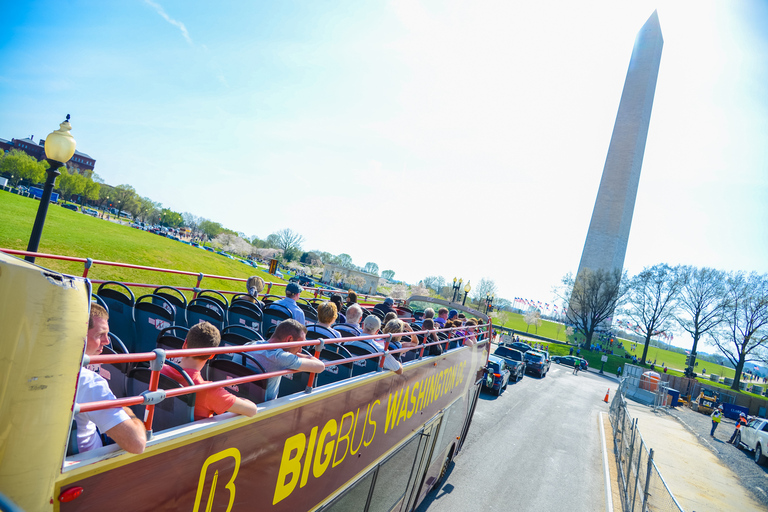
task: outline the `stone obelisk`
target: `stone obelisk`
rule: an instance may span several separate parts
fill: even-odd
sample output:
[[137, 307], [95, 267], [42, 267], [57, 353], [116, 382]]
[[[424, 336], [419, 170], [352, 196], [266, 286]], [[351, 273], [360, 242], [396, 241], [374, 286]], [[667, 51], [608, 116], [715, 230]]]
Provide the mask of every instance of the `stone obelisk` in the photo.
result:
[[663, 44], [663, 40], [657, 13], [653, 12], [636, 37], [602, 176], [579, 266], [579, 273], [583, 268], [610, 270], [623, 268], [646, 142]]

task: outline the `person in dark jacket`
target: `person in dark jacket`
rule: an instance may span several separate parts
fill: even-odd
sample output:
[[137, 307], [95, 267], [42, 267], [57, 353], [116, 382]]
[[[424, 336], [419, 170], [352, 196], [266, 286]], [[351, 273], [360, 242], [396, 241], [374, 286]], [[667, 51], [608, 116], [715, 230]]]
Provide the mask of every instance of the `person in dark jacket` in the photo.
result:
[[397, 314], [397, 310], [393, 306], [395, 301], [391, 297], [387, 297], [383, 302], [375, 305], [374, 308], [380, 311], [385, 315], [391, 312]]

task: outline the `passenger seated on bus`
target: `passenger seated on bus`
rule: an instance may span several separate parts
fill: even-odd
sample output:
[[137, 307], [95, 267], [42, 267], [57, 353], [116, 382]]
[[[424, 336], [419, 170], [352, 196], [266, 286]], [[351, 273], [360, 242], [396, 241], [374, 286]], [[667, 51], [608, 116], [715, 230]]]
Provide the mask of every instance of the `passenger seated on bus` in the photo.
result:
[[290, 310], [294, 319], [303, 325], [306, 323], [304, 313], [296, 302], [304, 288], [295, 283], [291, 282], [287, 284], [285, 289], [286, 297], [274, 303], [284, 306]]
[[346, 323], [346, 318], [344, 313], [345, 309], [342, 302], [341, 296], [337, 294], [332, 294], [330, 298], [330, 302], [332, 302], [336, 306], [338, 318], [338, 323]]
[[249, 296], [253, 299], [252, 302], [256, 303], [258, 300], [258, 295], [263, 289], [265, 285], [264, 281], [261, 277], [255, 276], [250, 276], [247, 281], [246, 285], [247, 291]]
[[357, 304], [353, 304], [347, 307], [346, 320], [344, 324], [351, 327], [360, 332], [362, 332], [360, 325], [361, 320], [363, 315], [363, 311], [361, 307]]
[[331, 327], [336, 322], [337, 314], [336, 304], [327, 301], [320, 304], [317, 309], [318, 319], [318, 324], [324, 326], [334, 333], [336, 338], [340, 338], [341, 334]]
[[390, 312], [385, 315], [383, 320], [382, 321], [382, 325], [386, 326], [390, 321], [398, 318], [396, 313], [394, 312]]
[[429, 319], [435, 320], [434, 319], [435, 312], [433, 308], [428, 307], [424, 310], [424, 314], [423, 318], [424, 320]]
[[465, 333], [467, 336], [464, 343], [465, 346], [471, 346], [477, 344], [477, 321], [474, 319], [468, 319], [465, 325], [466, 328]]
[[[322, 373], [325, 369], [325, 364], [319, 359], [301, 352], [301, 346], [297, 346], [286, 349], [279, 348], [268, 350], [255, 351], [249, 353], [263, 368], [266, 373], [288, 370], [299, 370], [314, 373]], [[270, 339], [265, 341], [261, 340], [246, 343], [246, 345], [258, 345], [270, 343], [281, 343], [299, 341], [305, 341], [307, 329], [303, 324], [294, 319], [286, 319], [279, 323]], [[265, 401], [275, 399], [279, 391], [281, 376], [268, 378], [265, 396]]]
[[[230, 412], [251, 417], [257, 413], [257, 406], [249, 400], [235, 396], [222, 387], [196, 392], [194, 415], [195, 420], [203, 419], [226, 412]], [[201, 322], [191, 327], [188, 332], [182, 349], [216, 348], [222, 339], [217, 328], [208, 322]], [[201, 375], [201, 371], [208, 360], [214, 357], [213, 355], [182, 357], [180, 364], [195, 384], [202, 384], [209, 383]], [[186, 385], [186, 381], [178, 371], [169, 366], [164, 366], [160, 373], [172, 378], [183, 385]]]
[[[362, 340], [345, 343], [345, 345], [352, 345], [366, 350], [374, 354], [373, 348], [378, 352], [384, 352], [384, 344], [382, 340], [376, 339]], [[379, 333], [379, 329], [381, 325], [379, 318], [374, 315], [370, 315], [363, 321], [363, 335], [375, 335]], [[383, 367], [384, 369], [393, 371], [400, 376], [404, 372], [401, 363], [394, 358], [390, 353], [385, 355]]]
[[373, 308], [379, 310], [386, 315], [387, 313], [394, 312], [396, 315], [397, 313], [393, 306], [395, 301], [390, 297], [386, 297], [383, 303], [376, 304]]
[[[440, 344], [436, 344], [428, 347], [425, 352], [425, 355], [441, 355], [443, 351]], [[428, 318], [423, 321], [422, 326], [422, 330], [433, 330], [436, 328], [433, 318]], [[425, 343], [430, 343], [440, 341], [436, 333], [426, 333], [424, 339], [425, 337]], [[434, 314], [434, 311], [431, 312]]]
[[353, 290], [349, 290], [347, 294], [346, 306], [347, 310], [348, 310], [351, 305], [356, 304], [357, 304], [358, 300], [357, 294]]
[[435, 322], [439, 325], [439, 328], [443, 328], [446, 327], [446, 320], [447, 322], [449, 312], [448, 309], [443, 307], [444, 308], [439, 308], [437, 318], [435, 318]]
[[[77, 427], [77, 445], [80, 453], [98, 448], [103, 446], [99, 431], [110, 437], [123, 449], [131, 453], [141, 454], [144, 450], [146, 443], [146, 431], [143, 422], [134, 415], [130, 408], [122, 407], [74, 414]], [[103, 347], [110, 343], [107, 311], [99, 305], [92, 303], [86, 342], [85, 353], [90, 356], [101, 354]], [[96, 401], [116, 399], [105, 379], [87, 368], [81, 368], [75, 402], [79, 404]]]
[[382, 333], [385, 334], [393, 334], [391, 341], [398, 344], [403, 348], [408, 347], [417, 347], [419, 343], [417, 336], [413, 334], [410, 334], [408, 338], [405, 334], [402, 336], [394, 336], [395, 333], [412, 333], [413, 331], [410, 325], [399, 319], [393, 319], [386, 323]]

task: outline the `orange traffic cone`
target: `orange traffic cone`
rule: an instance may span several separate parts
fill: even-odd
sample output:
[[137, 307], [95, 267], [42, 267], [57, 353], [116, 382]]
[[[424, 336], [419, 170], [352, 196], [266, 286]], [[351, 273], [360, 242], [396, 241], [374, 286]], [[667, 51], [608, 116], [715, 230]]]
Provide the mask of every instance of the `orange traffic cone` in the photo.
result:
[[609, 395], [610, 389], [608, 389], [604, 398], [604, 402], [607, 403], [609, 402]]

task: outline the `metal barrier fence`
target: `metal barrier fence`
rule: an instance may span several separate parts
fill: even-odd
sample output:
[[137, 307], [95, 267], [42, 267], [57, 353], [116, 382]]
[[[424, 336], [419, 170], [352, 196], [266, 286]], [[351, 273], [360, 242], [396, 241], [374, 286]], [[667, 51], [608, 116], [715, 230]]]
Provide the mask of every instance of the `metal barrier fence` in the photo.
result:
[[610, 417], [614, 440], [614, 452], [620, 477], [619, 481], [624, 512], [684, 511], [677, 501], [667, 485], [653, 459], [654, 453], [644, 441], [637, 426], [637, 420], [630, 416], [622, 390], [624, 379], [618, 388], [610, 407]]

